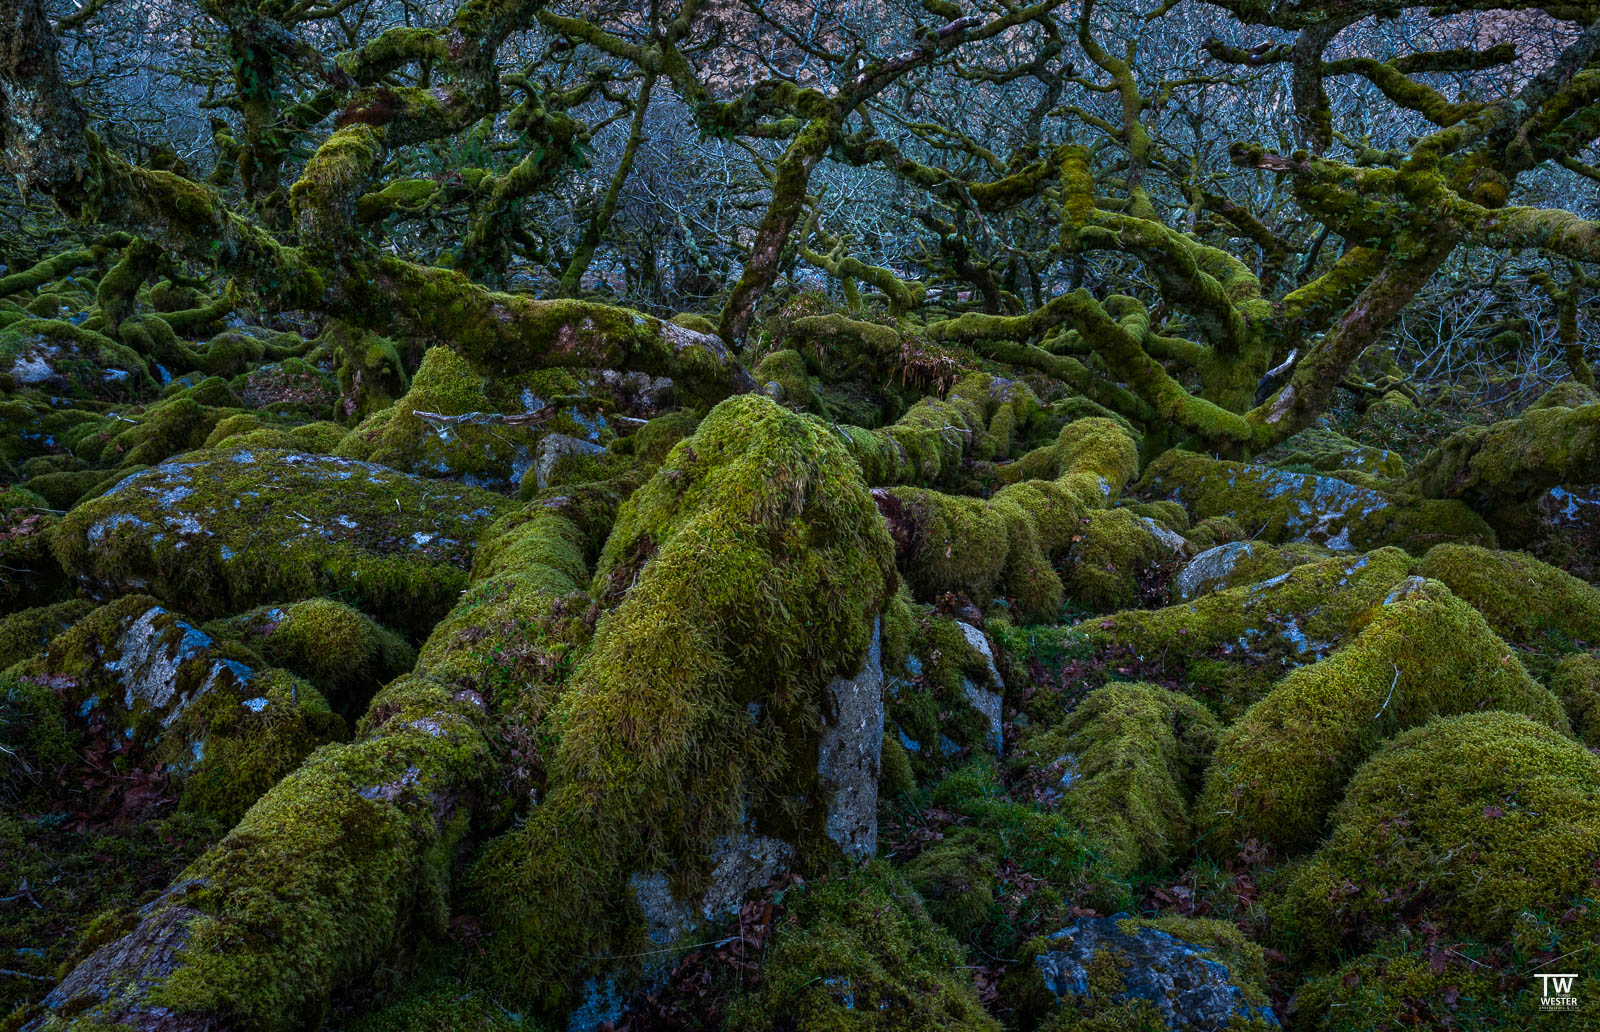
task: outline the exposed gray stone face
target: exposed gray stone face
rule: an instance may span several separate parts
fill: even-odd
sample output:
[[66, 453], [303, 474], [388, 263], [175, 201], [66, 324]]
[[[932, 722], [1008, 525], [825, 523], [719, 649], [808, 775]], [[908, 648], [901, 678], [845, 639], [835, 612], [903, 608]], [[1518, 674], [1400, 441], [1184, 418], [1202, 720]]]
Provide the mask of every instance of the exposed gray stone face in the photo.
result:
[[1174, 602], [1187, 601], [1209, 592], [1226, 579], [1239, 561], [1263, 546], [1251, 541], [1241, 541], [1222, 544], [1199, 553], [1174, 577], [1171, 587]]
[[1252, 1005], [1212, 951], [1153, 928], [1124, 929], [1118, 917], [1081, 919], [1052, 937], [1053, 948], [1039, 955], [1036, 961], [1047, 988], [1070, 1007], [1073, 999], [1089, 992], [1089, 964], [1100, 951], [1115, 950], [1127, 964], [1122, 970], [1126, 997], [1144, 998], [1156, 1006], [1168, 1028], [1178, 1032], [1204, 1032], [1224, 1028], [1232, 1018], [1264, 1019], [1276, 1028], [1278, 1021], [1269, 1004]]
[[792, 846], [780, 840], [743, 831], [718, 839], [710, 885], [698, 906], [685, 905], [671, 893], [666, 876], [660, 872], [634, 875], [631, 884], [645, 917], [650, 940], [658, 946], [665, 947], [677, 942], [699, 922], [720, 920], [736, 912], [749, 892], [756, 890], [786, 869], [793, 855]]
[[984, 716], [988, 727], [988, 744], [997, 755], [1003, 752], [1003, 681], [994, 662], [993, 651], [984, 632], [971, 624], [961, 621], [956, 622], [969, 644], [984, 657], [987, 663], [989, 679], [989, 688], [984, 688], [964, 679], [963, 687], [967, 701]]
[[869, 653], [861, 671], [853, 678], [836, 680], [829, 688], [835, 715], [834, 723], [825, 731], [819, 750], [818, 775], [833, 791], [826, 824], [827, 833], [850, 859], [869, 858], [876, 852], [878, 782], [884, 726], [883, 683], [879, 626], [875, 625]]
[[533, 464], [533, 471], [538, 488], [542, 490], [549, 486], [551, 477], [558, 463], [567, 456], [601, 454], [606, 453], [606, 447], [563, 434], [552, 433], [546, 435], [540, 440]]

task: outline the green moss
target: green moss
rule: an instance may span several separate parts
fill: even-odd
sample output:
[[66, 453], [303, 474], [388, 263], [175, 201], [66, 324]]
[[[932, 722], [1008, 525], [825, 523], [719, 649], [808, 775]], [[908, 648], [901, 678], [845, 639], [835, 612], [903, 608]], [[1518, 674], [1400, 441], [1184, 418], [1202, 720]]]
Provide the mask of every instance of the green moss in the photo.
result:
[[1355, 773], [1334, 816], [1334, 832], [1317, 855], [1297, 866], [1268, 899], [1274, 937], [1300, 957], [1329, 958], [1337, 948], [1369, 941], [1402, 911], [1447, 923], [1448, 934], [1497, 940], [1509, 935], [1520, 914], [1566, 910], [1575, 895], [1589, 893], [1592, 856], [1600, 849], [1600, 759], [1559, 732], [1533, 719], [1506, 712], [1482, 712], [1439, 718], [1396, 737]]
[[1600, 746], [1600, 653], [1578, 653], [1566, 657], [1557, 664], [1548, 679], [1549, 688], [1561, 702], [1575, 733], [1582, 742], [1593, 747]]
[[0, 802], [9, 811], [24, 812], [28, 802], [49, 807], [62, 786], [55, 775], [61, 768], [75, 761], [76, 740], [67, 723], [61, 700], [47, 680], [12, 671], [0, 673]]
[[123, 466], [149, 465], [161, 462], [178, 453], [201, 447], [217, 423], [227, 415], [227, 411], [202, 404], [189, 391], [156, 403], [144, 412], [138, 424], [114, 435], [101, 454], [102, 461]]
[[1311, 848], [1351, 774], [1387, 737], [1438, 715], [1492, 708], [1524, 713], [1566, 734], [1568, 723], [1556, 699], [1530, 678], [1508, 646], [1494, 634], [1480, 615], [1438, 583], [1414, 578], [1399, 586], [1373, 612], [1361, 633], [1328, 659], [1293, 672], [1224, 732], [1195, 814], [1205, 828], [1204, 847], [1220, 858], [1232, 857], [1238, 845], [1252, 839], [1275, 850], [1293, 853]]
[[956, 942], [929, 921], [916, 895], [884, 865], [872, 864], [847, 878], [812, 884], [790, 893], [785, 902], [794, 922], [780, 925], [762, 970], [762, 982], [758, 992], [733, 1004], [728, 1027], [756, 1030], [794, 1029], [798, 1032], [829, 1032], [848, 1029], [943, 1030], [998, 1030], [1000, 1025], [983, 1010], [964, 967], [962, 953]]
[[110, 491], [73, 509], [53, 539], [55, 554], [80, 583], [98, 590], [144, 589], [205, 620], [277, 599], [336, 593], [393, 626], [419, 637], [452, 605], [464, 585], [474, 537], [506, 502], [499, 496], [476, 489], [421, 480], [375, 466], [320, 456], [228, 448], [193, 453], [128, 478]]
[[70, 600], [45, 606], [22, 610], [0, 619], [0, 670], [4, 670], [13, 664], [43, 651], [50, 641], [94, 608], [92, 604], [79, 600]]
[[88, 496], [92, 497], [141, 467], [134, 466], [111, 471], [100, 469], [90, 469], [53, 472], [31, 477], [25, 482], [27, 489], [40, 495], [49, 507], [63, 511], [70, 509], [79, 501]]
[[[897, 736], [885, 733], [882, 740], [879, 785], [880, 798], [891, 798], [908, 794], [916, 789], [916, 779], [908, 753]], [[0, 631], [4, 631], [4, 625], [0, 625]]]
[[896, 734], [916, 777], [929, 780], [943, 773], [949, 765], [972, 753], [995, 752], [1000, 748], [990, 718], [976, 706], [990, 694], [1004, 694], [1005, 684], [998, 683], [989, 658], [968, 638], [974, 631], [955, 619], [937, 614], [931, 607], [911, 605], [908, 614], [910, 625], [907, 650], [903, 658], [885, 659], [885, 723]]
[[50, 512], [33, 512], [30, 506], [18, 506], [0, 518], [0, 568], [6, 576], [0, 578], [0, 615], [64, 600], [69, 595], [66, 578], [60, 565], [52, 554], [50, 542], [62, 523], [62, 518]]
[[1143, 683], [1120, 683], [1104, 686], [1085, 697], [1060, 725], [1025, 735], [1016, 758], [1045, 790], [1060, 796], [1062, 812], [1082, 824], [1111, 869], [1126, 877], [1138, 869], [1162, 869], [1184, 852], [1193, 837], [1190, 808], [1221, 728], [1219, 722], [1204, 706], [1189, 697]]
[[1584, 644], [1600, 644], [1600, 589], [1523, 553], [1492, 550], [1462, 545], [1440, 545], [1429, 551], [1418, 565], [1418, 573], [1445, 583], [1452, 592], [1478, 609], [1498, 635], [1517, 645], [1532, 648], [1554, 648], [1563, 652]]
[[445, 986], [415, 992], [355, 1022], [350, 1032], [534, 1032], [547, 1027], [522, 1018], [482, 993], [471, 989]]
[[891, 544], [855, 465], [827, 428], [752, 394], [719, 404], [623, 507], [601, 556], [593, 593], [622, 600], [598, 624], [593, 645], [557, 703], [553, 720], [561, 732], [548, 795], [523, 828], [490, 844], [474, 873], [476, 894], [493, 939], [485, 968], [509, 993], [556, 1010], [569, 997], [586, 956], [615, 955], [633, 934], [623, 887], [633, 871], [665, 871], [679, 897], [691, 898], [706, 885], [715, 839], [736, 827], [746, 809], [755, 821], [807, 844], [801, 855], [826, 856], [826, 840], [819, 834], [828, 800], [814, 789], [814, 753], [827, 705], [825, 688], [833, 678], [857, 672], [893, 582]]
[[245, 689], [236, 693], [213, 689], [205, 691], [186, 707], [163, 736], [155, 755], [171, 770], [185, 772], [180, 800], [182, 808], [226, 822], [237, 821], [260, 797], [322, 744], [346, 738], [349, 729], [315, 688], [284, 670], [256, 670]]
[[346, 433], [344, 428], [330, 421], [321, 421], [295, 426], [267, 424], [256, 413], [240, 413], [220, 420], [203, 442], [203, 448], [212, 449], [223, 445], [266, 450], [284, 450], [307, 454], [333, 454]]
[[1302, 465], [1321, 472], [1355, 471], [1374, 475], [1379, 482], [1397, 480], [1406, 474], [1406, 464], [1398, 452], [1365, 446], [1327, 427], [1314, 426], [1302, 431], [1262, 456], [1261, 460], [1280, 467]]
[[908, 800], [919, 808], [912, 820], [922, 821], [922, 812], [930, 809], [955, 816], [956, 821], [904, 866], [907, 879], [926, 901], [931, 916], [965, 942], [974, 943], [993, 956], [1010, 956], [1028, 937], [1058, 928], [1076, 906], [1105, 906], [1116, 910], [1127, 902], [1125, 885], [1098, 845], [1073, 817], [1046, 806], [1020, 803], [1008, 798], [996, 768], [986, 759], [959, 766], [931, 789]]
[[816, 410], [818, 405], [804, 357], [796, 350], [785, 349], [772, 352], [765, 356], [751, 373], [764, 392], [777, 401], [800, 410]]
[[1001, 489], [988, 499], [967, 498], [912, 488], [894, 488], [881, 503], [896, 535], [898, 564], [919, 598], [932, 600], [948, 592], [958, 593], [983, 606], [1000, 592], [1014, 600], [1021, 617], [1037, 620], [1055, 616], [1063, 600], [1063, 587], [1048, 559], [1067, 548], [1089, 509], [1107, 506], [1137, 470], [1137, 454], [1131, 438], [1108, 419], [1088, 419], [1070, 424], [1061, 431], [1056, 447], [1056, 479], [1020, 482]]

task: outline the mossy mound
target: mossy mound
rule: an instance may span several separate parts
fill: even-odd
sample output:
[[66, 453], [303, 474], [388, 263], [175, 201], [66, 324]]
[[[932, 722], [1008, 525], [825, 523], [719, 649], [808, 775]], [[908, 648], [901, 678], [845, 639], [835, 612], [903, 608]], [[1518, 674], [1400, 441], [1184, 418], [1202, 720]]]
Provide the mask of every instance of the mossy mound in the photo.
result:
[[1462, 504], [1449, 500], [1410, 500], [1334, 478], [1213, 459], [1174, 449], [1157, 458], [1146, 470], [1137, 488], [1150, 495], [1178, 500], [1198, 519], [1224, 515], [1238, 520], [1250, 534], [1273, 542], [1304, 541], [1337, 550], [1365, 550], [1386, 545], [1396, 545], [1418, 554], [1439, 543], [1452, 542], [1493, 545], [1496, 537], [1484, 520]]
[[226, 446], [266, 450], [282, 450], [310, 454], [332, 454], [346, 433], [345, 429], [330, 421], [319, 421], [295, 425], [263, 421], [257, 413], [239, 413], [220, 420], [203, 442], [203, 447], [210, 449]]
[[1348, 778], [1385, 738], [1439, 715], [1494, 708], [1526, 714], [1565, 734], [1567, 719], [1553, 695], [1532, 680], [1508, 646], [1491, 631], [1482, 616], [1439, 583], [1414, 578], [1399, 586], [1367, 616], [1361, 633], [1329, 658], [1293, 672], [1223, 732], [1196, 811], [1206, 827], [1205, 849], [1224, 859], [1249, 839], [1277, 851], [1292, 853], [1313, 847]]
[[52, 543], [62, 565], [89, 592], [147, 591], [202, 618], [216, 617], [279, 599], [336, 592], [394, 626], [420, 636], [449, 608], [464, 585], [474, 539], [505, 502], [497, 495], [462, 486], [437, 484], [370, 464], [328, 457], [238, 448], [194, 453], [134, 475], [68, 513]]
[[34, 511], [29, 507], [16, 507], [0, 516], [0, 562], [4, 575], [0, 580], [0, 613], [10, 613], [63, 600], [70, 594], [67, 579], [51, 548], [52, 537], [62, 523], [61, 517], [51, 512]]
[[1331, 958], [1337, 949], [1373, 941], [1401, 912], [1442, 922], [1451, 935], [1503, 939], [1523, 912], [1554, 913], [1568, 909], [1574, 897], [1589, 892], [1593, 858], [1600, 850], [1600, 759], [1560, 732], [1527, 717], [1505, 712], [1480, 712], [1440, 718], [1398, 736], [1357, 771], [1334, 814], [1334, 833], [1316, 855], [1295, 868], [1268, 900], [1274, 937], [1300, 957]]
[[270, 663], [288, 669], [312, 682], [334, 706], [351, 717], [359, 716], [368, 700], [381, 685], [410, 670], [416, 663], [416, 651], [399, 634], [382, 626], [355, 608], [334, 599], [314, 598], [286, 605], [262, 607], [207, 625], [207, 631], [236, 638], [262, 655]]
[[1526, 647], [1568, 649], [1585, 645], [1600, 645], [1600, 589], [1523, 553], [1494, 550], [1462, 545], [1440, 545], [1429, 551], [1418, 565], [1419, 574], [1445, 583], [1452, 592], [1477, 608], [1496, 632], [1510, 642]]
[[1096, 613], [1135, 607], [1146, 598], [1164, 596], [1163, 583], [1188, 550], [1188, 543], [1181, 535], [1153, 519], [1125, 508], [1091, 511], [1083, 519], [1064, 560], [1063, 581], [1068, 601]]
[[1374, 475], [1379, 481], [1397, 480], [1406, 474], [1406, 465], [1399, 453], [1383, 448], [1368, 447], [1325, 426], [1313, 426], [1288, 439], [1272, 451], [1269, 458], [1272, 464], [1282, 467], [1305, 466], [1321, 472], [1355, 471]]
[[981, 759], [962, 766], [910, 802], [954, 817], [954, 823], [903, 867], [905, 876], [922, 898], [934, 920], [965, 942], [977, 944], [993, 955], [1009, 955], [1030, 937], [1054, 928], [1069, 917], [1073, 906], [1119, 906], [1127, 901], [1127, 888], [1099, 845], [1075, 819], [1046, 805], [1019, 802], [1008, 796], [993, 762]]
[[1082, 529], [1081, 519], [1092, 509], [1107, 508], [1137, 471], [1137, 450], [1131, 437], [1113, 421], [1097, 418], [1080, 420], [1062, 429], [1051, 455], [1055, 479], [1031, 479], [1006, 486], [986, 500], [914, 488], [897, 488], [876, 494], [895, 537], [898, 564], [920, 601], [933, 601], [946, 593], [959, 593], [981, 607], [1002, 593], [1020, 616], [1035, 621], [1057, 615], [1064, 597], [1062, 582], [1050, 565], [1050, 557], [1062, 553]]
[[[16, 386], [35, 388], [75, 400], [134, 400], [152, 395], [156, 387], [146, 363], [134, 350], [102, 334], [57, 317], [53, 310], [47, 318], [22, 319], [0, 328], [0, 370], [8, 370]], [[55, 303], [40, 306], [45, 309], [60, 307]]]
[[349, 1032], [546, 1032], [551, 1026], [530, 1022], [478, 991], [459, 987], [439, 987], [411, 994], [355, 1022]]
[[1113, 683], [1091, 693], [1056, 727], [1033, 731], [1024, 738], [1017, 759], [1050, 797], [1059, 798], [1062, 812], [1083, 826], [1112, 869], [1125, 877], [1140, 869], [1161, 870], [1185, 850], [1193, 837], [1190, 809], [1220, 732], [1218, 718], [1194, 699], [1145, 683]]
[[832, 703], [827, 686], [860, 670], [894, 583], [891, 543], [856, 466], [831, 431], [760, 396], [746, 394], [720, 403], [621, 509], [599, 562], [593, 594], [622, 600], [600, 621], [588, 654], [558, 701], [553, 721], [560, 731], [548, 795], [522, 828], [489, 844], [474, 874], [476, 894], [493, 938], [485, 970], [514, 995], [556, 1010], [570, 1000], [586, 957], [634, 953], [643, 930], [630, 915], [630, 875], [664, 872], [676, 898], [693, 900], [708, 887], [717, 840], [749, 822], [805, 846], [800, 855], [827, 856], [824, 820], [830, 797], [817, 782], [815, 750]]
[[1600, 747], [1600, 653], [1580, 653], [1565, 657], [1555, 667], [1548, 679], [1550, 689], [1562, 703], [1574, 731], [1580, 740], [1592, 747]]
[[727, 1027], [771, 1032], [834, 1032], [838, 1030], [965, 1030], [997, 1032], [1000, 1027], [979, 1002], [958, 943], [929, 920], [918, 896], [883, 864], [871, 864], [847, 878], [828, 880], [791, 891], [785, 900], [792, 922], [780, 925], [763, 966], [760, 990], [734, 1003]]

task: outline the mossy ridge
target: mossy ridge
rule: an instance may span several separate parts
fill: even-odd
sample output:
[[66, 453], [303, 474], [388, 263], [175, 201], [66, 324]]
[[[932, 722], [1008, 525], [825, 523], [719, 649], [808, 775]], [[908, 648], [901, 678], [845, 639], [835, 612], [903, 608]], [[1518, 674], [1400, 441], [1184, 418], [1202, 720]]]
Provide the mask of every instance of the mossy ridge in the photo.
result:
[[895, 536], [898, 565], [920, 600], [931, 601], [946, 593], [958, 593], [984, 607], [1000, 592], [1015, 601], [1019, 618], [1039, 621], [1056, 615], [1065, 596], [1061, 580], [1050, 565], [1050, 557], [1063, 551], [1080, 528], [1080, 520], [1090, 509], [1108, 507], [1138, 470], [1137, 449], [1131, 437], [1111, 420], [1092, 418], [1077, 421], [1062, 429], [1057, 441], [1056, 480], [1026, 480], [1003, 488], [987, 499], [954, 496], [918, 488], [893, 488], [874, 492]]
[[1482, 616], [1438, 582], [1414, 578], [1400, 585], [1362, 620], [1369, 621], [1355, 638], [1327, 659], [1293, 672], [1223, 732], [1196, 811], [1205, 849], [1224, 860], [1251, 838], [1276, 852], [1293, 854], [1312, 848], [1348, 777], [1387, 737], [1437, 716], [1491, 707], [1526, 714], [1565, 735], [1571, 730], [1556, 698], [1532, 679], [1508, 646], [1491, 631]]
[[[49, 387], [52, 393], [77, 401], [114, 399], [128, 401], [150, 398], [157, 390], [145, 360], [134, 350], [101, 333], [58, 317], [50, 310], [48, 318], [25, 318], [0, 327], [0, 368], [29, 370], [27, 383]], [[43, 296], [35, 304], [42, 309], [60, 309], [59, 299], [47, 300]]]
[[827, 800], [811, 789], [828, 682], [857, 672], [893, 585], [892, 546], [853, 461], [829, 429], [752, 394], [721, 402], [622, 508], [600, 557], [593, 590], [598, 598], [622, 598], [599, 622], [591, 649], [558, 702], [553, 719], [560, 735], [548, 796], [523, 827], [487, 847], [473, 879], [495, 945], [485, 966], [499, 986], [552, 1013], [569, 1004], [588, 957], [626, 954], [637, 941], [625, 881], [635, 871], [666, 873], [675, 895], [693, 899], [707, 881], [714, 840], [748, 820], [785, 838], [806, 841], [814, 858], [827, 853], [820, 829]]
[[[462, 633], [472, 622], [444, 622], [423, 647], [416, 671], [389, 684], [374, 698], [351, 743], [325, 745], [262, 797], [223, 841], [196, 860], [126, 936], [83, 962], [84, 981], [66, 976], [57, 1008], [43, 1017], [41, 1028], [93, 1027], [158, 1014], [205, 1016], [248, 1030], [285, 1030], [318, 1024], [332, 990], [380, 960], [406, 953], [418, 936], [443, 933], [451, 866], [495, 765], [488, 735], [491, 703], [488, 684], [442, 680], [463, 670], [482, 671], [497, 642]], [[522, 598], [512, 644], [537, 665], [537, 622], [526, 620], [531, 605], [555, 606], [588, 576], [581, 564], [576, 569], [525, 568], [533, 586]], [[163, 939], [177, 927], [185, 938], [186, 950], [157, 971], [100, 983], [105, 967], [139, 963], [136, 944]], [[507, 523], [500, 533], [532, 538], [547, 534], [570, 536], [558, 505], [536, 503], [530, 519]], [[531, 543], [500, 550], [505, 557], [542, 549]], [[519, 570], [500, 568], [488, 577], [514, 578]], [[462, 606], [482, 607], [484, 599], [468, 596]], [[119, 988], [108, 998], [105, 983]]]
[[498, 495], [463, 486], [437, 484], [368, 464], [322, 456], [226, 448], [192, 453], [127, 478], [107, 492], [76, 507], [64, 519], [51, 544], [62, 566], [90, 591], [145, 590], [176, 603], [200, 619], [216, 618], [266, 601], [338, 593], [387, 622], [419, 638], [449, 609], [465, 582], [473, 541], [487, 521], [508, 503]]
[[1400, 911], [1419, 913], [1443, 925], [1448, 934], [1498, 942], [1512, 935], [1519, 921], [1567, 910], [1575, 896], [1588, 894], [1593, 857], [1600, 848], [1600, 759], [1557, 730], [1520, 714], [1490, 711], [1440, 717], [1393, 738], [1355, 773], [1334, 813], [1332, 835], [1315, 855], [1289, 869], [1268, 895], [1268, 911], [1275, 941], [1301, 959], [1328, 961], [1341, 949], [1373, 942]]
[[[1129, 667], [1129, 675], [1173, 685], [1180, 683], [1226, 719], [1236, 717], [1288, 671], [1324, 658], [1352, 633], [1352, 623], [1384, 598], [1409, 573], [1413, 560], [1398, 548], [1384, 548], [1361, 556], [1334, 557], [1296, 565], [1266, 580], [1218, 591], [1185, 603], [1154, 610], [1131, 610], [1081, 621], [1074, 632], [1086, 638], [1093, 652]], [[1052, 712], [1047, 696], [1029, 710], [1035, 718], [1051, 724], [1059, 718], [1059, 706]]]
[[956, 941], [929, 920], [918, 896], [885, 865], [875, 862], [847, 877], [812, 883], [790, 891], [785, 904], [795, 920], [780, 927], [763, 966], [761, 987], [748, 997], [734, 1001], [727, 1027], [755, 1030], [795, 1029], [799, 1032], [832, 1032], [846, 1030], [960, 1030], [998, 1032], [1000, 1026], [983, 1008], [964, 968], [964, 957]]
[[1588, 645], [1600, 645], [1600, 589], [1524, 553], [1492, 550], [1464, 545], [1439, 545], [1429, 551], [1418, 565], [1417, 573], [1445, 583], [1454, 594], [1478, 608], [1495, 632], [1511, 643], [1528, 648], [1565, 652]]
[[1302, 431], [1257, 458], [1258, 462], [1282, 467], [1305, 466], [1320, 472], [1357, 471], [1374, 475], [1378, 481], [1393, 481], [1404, 477], [1407, 470], [1405, 461], [1398, 452], [1361, 444], [1326, 426], [1315, 425]]
[[1081, 824], [1104, 857], [1108, 868], [1125, 878], [1140, 870], [1160, 870], [1184, 853], [1194, 836], [1190, 810], [1222, 728], [1216, 717], [1194, 698], [1145, 683], [1113, 683], [1093, 691], [1059, 725], [1026, 733], [1012, 762], [1059, 801], [1062, 813]]
[[1228, 516], [1241, 521], [1252, 534], [1272, 542], [1307, 541], [1338, 550], [1364, 550], [1394, 544], [1419, 555], [1438, 543], [1455, 542], [1493, 546], [1497, 538], [1486, 522], [1463, 504], [1437, 499], [1417, 499], [1359, 486], [1339, 479], [1215, 459], [1175, 449], [1162, 455], [1147, 467], [1136, 489], [1149, 496], [1170, 497], [1185, 505], [1195, 518]]

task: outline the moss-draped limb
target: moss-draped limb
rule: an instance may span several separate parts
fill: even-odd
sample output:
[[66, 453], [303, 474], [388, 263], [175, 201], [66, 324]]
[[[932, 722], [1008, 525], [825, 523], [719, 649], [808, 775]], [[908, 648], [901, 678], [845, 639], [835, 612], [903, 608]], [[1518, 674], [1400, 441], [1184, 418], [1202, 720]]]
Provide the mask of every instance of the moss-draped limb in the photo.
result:
[[[33, 1027], [46, 1030], [155, 1022], [173, 1031], [226, 1027], [263, 1032], [319, 1025], [329, 996], [341, 983], [414, 946], [417, 936], [443, 931], [453, 855], [477, 807], [493, 799], [482, 792], [495, 766], [486, 735], [493, 712], [553, 690], [547, 682], [583, 626], [585, 553], [607, 521], [587, 519], [569, 499], [531, 504], [492, 527], [485, 544], [491, 555], [474, 568], [473, 585], [425, 643], [416, 670], [391, 683], [374, 698], [352, 743], [325, 746], [263, 796], [230, 834], [188, 868], [165, 894], [141, 910], [126, 934], [86, 957], [44, 1001], [45, 1013]], [[513, 653], [517, 658], [509, 683], [501, 668]]]
[[827, 151], [839, 130], [839, 116], [831, 111], [827, 116], [813, 118], [789, 144], [776, 166], [769, 205], [759, 227], [743, 270], [722, 310], [719, 331], [724, 341], [733, 345], [742, 342], [755, 313], [755, 306], [775, 278], [783, 251], [805, 202], [806, 190], [811, 172]]
[[802, 245], [799, 253], [802, 258], [845, 283], [848, 292], [853, 281], [860, 281], [878, 289], [886, 299], [890, 316], [897, 319], [919, 306], [926, 294], [926, 286], [920, 281], [903, 279], [888, 268], [868, 265], [844, 253], [845, 241], [825, 238], [818, 242], [829, 249], [825, 254]]
[[454, 271], [425, 267], [380, 254], [353, 273], [345, 285], [353, 320], [371, 329], [397, 331], [450, 346], [486, 373], [500, 374], [564, 366], [641, 371], [672, 378], [686, 397], [712, 401], [755, 389], [754, 380], [720, 340], [629, 309], [576, 300], [542, 300], [490, 291]]
[[97, 264], [112, 250], [126, 246], [128, 240], [125, 234], [114, 235], [88, 248], [70, 250], [42, 260], [25, 269], [0, 277], [0, 299], [45, 285], [73, 272], [77, 269]]

